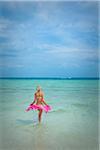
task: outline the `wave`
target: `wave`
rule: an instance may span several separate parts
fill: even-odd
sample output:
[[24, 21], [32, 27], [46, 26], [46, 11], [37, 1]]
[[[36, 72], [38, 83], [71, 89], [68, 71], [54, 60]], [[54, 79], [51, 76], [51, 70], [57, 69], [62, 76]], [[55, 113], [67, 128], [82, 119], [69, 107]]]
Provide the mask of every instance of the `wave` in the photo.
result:
[[76, 107], [89, 107], [89, 104], [77, 103], [73, 103], [72, 105]]
[[58, 112], [56, 113], [66, 112], [66, 109], [62, 108], [57, 108], [59, 109], [53, 109], [49, 112], [52, 113], [53, 113]]
[[76, 103], [72, 103], [72, 104], [71, 103], [69, 107], [68, 105], [65, 109], [65, 107], [61, 108], [55, 108], [50, 111], [52, 113], [56, 113], [54, 112], [61, 113], [66, 112], [68, 107], [69, 110], [72, 109], [72, 105], [73, 107], [81, 108], [85, 108], [83, 109], [90, 107], [91, 107], [90, 104]]

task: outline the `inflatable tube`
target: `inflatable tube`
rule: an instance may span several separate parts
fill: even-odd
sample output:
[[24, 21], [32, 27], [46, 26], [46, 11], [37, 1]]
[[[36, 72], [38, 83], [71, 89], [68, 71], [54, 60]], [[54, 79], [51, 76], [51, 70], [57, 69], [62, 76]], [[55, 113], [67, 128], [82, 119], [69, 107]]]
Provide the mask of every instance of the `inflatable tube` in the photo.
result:
[[26, 110], [26, 111], [35, 110], [42, 110], [46, 112], [46, 113], [50, 111], [51, 109], [52, 108], [48, 105], [44, 105], [46, 106], [42, 105], [32, 104], [30, 104]]

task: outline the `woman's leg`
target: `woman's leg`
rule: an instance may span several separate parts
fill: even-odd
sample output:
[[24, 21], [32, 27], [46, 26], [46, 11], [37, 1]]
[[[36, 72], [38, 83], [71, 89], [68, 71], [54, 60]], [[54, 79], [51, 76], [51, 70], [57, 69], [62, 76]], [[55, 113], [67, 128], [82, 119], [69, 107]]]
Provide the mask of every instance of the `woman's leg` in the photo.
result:
[[41, 122], [41, 119], [43, 110], [39, 110], [38, 117], [39, 122]]

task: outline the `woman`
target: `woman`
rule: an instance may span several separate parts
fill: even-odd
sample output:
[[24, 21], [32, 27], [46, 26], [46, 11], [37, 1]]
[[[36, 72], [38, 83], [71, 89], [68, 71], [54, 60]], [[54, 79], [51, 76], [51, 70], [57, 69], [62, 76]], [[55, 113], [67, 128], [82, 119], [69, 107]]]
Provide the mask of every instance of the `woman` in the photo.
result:
[[44, 95], [39, 85], [37, 88], [36, 94], [35, 92], [34, 96], [34, 100], [27, 109], [26, 111], [33, 110], [38, 110], [39, 111], [38, 115], [38, 119], [40, 123], [41, 121], [41, 120], [43, 109], [46, 113], [47, 112], [52, 109], [51, 108], [48, 104], [47, 106], [47, 104], [44, 100]]

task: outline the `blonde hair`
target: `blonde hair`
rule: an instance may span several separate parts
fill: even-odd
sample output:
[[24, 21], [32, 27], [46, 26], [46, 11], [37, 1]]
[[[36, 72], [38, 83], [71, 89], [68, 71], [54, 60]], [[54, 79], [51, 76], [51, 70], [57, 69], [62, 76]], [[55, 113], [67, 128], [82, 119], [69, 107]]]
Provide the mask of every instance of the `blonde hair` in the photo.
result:
[[41, 87], [39, 86], [38, 85], [36, 89], [37, 91], [41, 90]]

